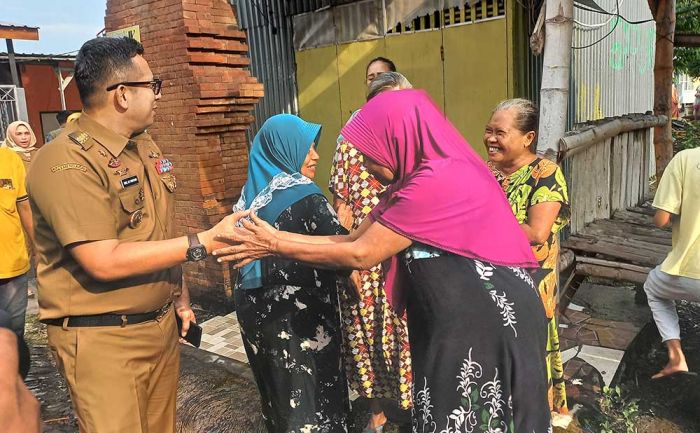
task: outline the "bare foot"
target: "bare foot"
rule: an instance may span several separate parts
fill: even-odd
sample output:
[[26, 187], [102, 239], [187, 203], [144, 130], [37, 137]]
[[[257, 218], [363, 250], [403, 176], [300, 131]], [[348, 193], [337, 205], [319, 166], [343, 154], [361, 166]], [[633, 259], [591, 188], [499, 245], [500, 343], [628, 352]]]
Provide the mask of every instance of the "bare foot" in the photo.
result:
[[668, 353], [668, 361], [665, 367], [651, 378], [653, 380], [664, 378], [677, 374], [684, 374], [689, 371], [684, 354], [681, 347], [680, 339], [675, 338], [666, 340], [664, 343], [667, 347]]
[[375, 430], [383, 426], [387, 421], [387, 419], [383, 412], [379, 412], [381, 413], [373, 414], [371, 415], [367, 426], [368, 429], [373, 429]]
[[658, 379], [666, 377], [681, 372], [688, 372], [688, 368], [686, 362], [673, 364], [669, 363], [660, 371], [657, 374], [653, 375], [651, 379]]

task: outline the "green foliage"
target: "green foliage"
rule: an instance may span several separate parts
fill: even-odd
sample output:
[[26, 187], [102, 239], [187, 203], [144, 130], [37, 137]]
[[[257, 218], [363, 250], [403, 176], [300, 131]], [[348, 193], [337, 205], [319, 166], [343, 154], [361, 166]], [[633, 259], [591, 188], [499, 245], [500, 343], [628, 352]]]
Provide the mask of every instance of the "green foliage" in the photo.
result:
[[[676, 9], [677, 10], [676, 33], [693, 33], [700, 34], [700, 8], [697, 8], [697, 0], [677, 0]], [[700, 78], [700, 48], [693, 48], [679, 47], [674, 49], [674, 67], [678, 72], [685, 73], [694, 78]]]
[[639, 408], [636, 400], [627, 400], [623, 395], [621, 388], [618, 386], [611, 388], [606, 385], [603, 389], [603, 394], [599, 401], [601, 413], [605, 416], [598, 425], [600, 433], [637, 433], [636, 424], [639, 415]]
[[672, 132], [674, 144], [674, 154], [682, 150], [700, 147], [700, 122], [696, 121], [692, 122], [682, 122], [683, 129], [674, 127]]

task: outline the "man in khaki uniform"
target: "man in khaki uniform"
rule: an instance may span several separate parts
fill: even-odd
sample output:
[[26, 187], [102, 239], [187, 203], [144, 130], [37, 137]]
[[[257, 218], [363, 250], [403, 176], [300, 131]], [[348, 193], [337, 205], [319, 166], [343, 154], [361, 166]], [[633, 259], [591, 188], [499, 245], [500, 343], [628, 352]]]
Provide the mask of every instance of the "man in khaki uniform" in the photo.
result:
[[33, 209], [39, 258], [38, 276], [40, 319], [48, 325], [49, 345], [69, 386], [81, 432], [112, 433], [172, 433], [175, 429], [175, 404], [179, 365], [178, 338], [174, 310], [183, 321], [183, 336], [194, 318], [187, 289], [181, 286], [181, 262], [200, 260], [216, 247], [213, 237], [217, 229], [174, 239], [174, 196], [177, 171], [145, 131], [153, 122], [162, 81], [155, 79], [144, 57], [142, 44], [128, 38], [96, 38], [85, 43], [76, 58], [75, 77], [85, 111], [79, 120], [66, 126], [65, 132], [38, 153], [28, 175], [28, 191]]

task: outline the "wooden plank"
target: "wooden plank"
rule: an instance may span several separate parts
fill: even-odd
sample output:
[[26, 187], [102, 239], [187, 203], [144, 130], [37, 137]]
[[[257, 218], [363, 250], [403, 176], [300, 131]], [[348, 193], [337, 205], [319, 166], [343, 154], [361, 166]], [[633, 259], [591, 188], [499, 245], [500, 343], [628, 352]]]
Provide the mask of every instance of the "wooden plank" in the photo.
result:
[[611, 268], [617, 268], [648, 274], [653, 268], [649, 267], [634, 265], [626, 263], [606, 260], [585, 256], [576, 256], [576, 262]]
[[627, 191], [625, 199], [625, 207], [633, 206], [637, 204], [636, 201], [635, 189], [639, 180], [638, 178], [640, 174], [637, 169], [639, 165], [638, 163], [636, 143], [633, 133], [627, 133], [626, 135], [628, 142], [627, 156], [626, 160], [627, 168]]
[[630, 207], [636, 205], [635, 200], [634, 188], [638, 180], [639, 173], [636, 173], [635, 168], [636, 168], [635, 145], [633, 134], [626, 134], [628, 141], [628, 151], [626, 160], [627, 168], [627, 188], [625, 196], [625, 201], [624, 203], [625, 207]]
[[650, 178], [654, 172], [652, 168], [652, 162], [654, 154], [654, 150], [652, 138], [652, 130], [645, 130], [644, 134], [643, 134], [646, 152], [645, 161], [646, 172], [645, 179], [644, 199], [646, 200], [651, 195]]
[[[625, 209], [622, 209], [617, 211], [613, 214], [612, 219], [633, 224], [637, 224], [647, 226], [654, 226], [652, 216], [631, 212]], [[665, 228], [661, 230], [670, 230], [669, 228]]]
[[560, 252], [558, 260], [557, 269], [559, 273], [566, 271], [571, 265], [575, 263], [576, 259], [575, 255], [572, 251], [568, 249], [562, 248]]
[[618, 231], [622, 233], [626, 233], [632, 236], [641, 236], [669, 241], [671, 240], [671, 232], [657, 228], [658, 227], [645, 226], [637, 224], [629, 224], [616, 220], [599, 220], [590, 224], [607, 230]]
[[628, 135], [623, 135], [620, 139], [620, 160], [614, 162], [621, 168], [620, 198], [619, 205], [619, 209], [623, 209], [626, 208], [626, 198], [628, 186], [628, 166], [626, 162], [628, 151]]
[[0, 39], [27, 40], [39, 40], [39, 35], [38, 28], [24, 27], [6, 26], [0, 25]]
[[614, 137], [612, 144], [611, 156], [612, 154], [611, 167], [611, 213], [613, 213], [617, 210], [622, 208], [622, 198], [621, 200], [622, 193], [621, 186], [623, 182], [622, 173], [623, 171], [621, 161], [623, 161], [622, 154], [622, 146], [621, 144], [622, 136]]
[[649, 216], [653, 218], [656, 212], [656, 209], [652, 207], [638, 206], [633, 206], [635, 207], [630, 207], [626, 209], [626, 210], [630, 212]]
[[629, 162], [632, 164], [630, 178], [631, 176], [631, 190], [630, 195], [628, 198], [628, 206], [637, 206], [640, 202], [640, 192], [642, 188], [641, 183], [643, 182], [642, 175], [642, 148], [643, 144], [639, 139], [639, 134], [632, 132], [628, 134], [633, 144], [632, 147], [632, 157]]
[[582, 184], [584, 180], [582, 175], [581, 164], [584, 154], [580, 154], [575, 156], [570, 160], [571, 176], [570, 195], [572, 216], [571, 217], [571, 233], [577, 233], [585, 224], [583, 221], [583, 210], [585, 206], [585, 196], [582, 189]]
[[584, 186], [585, 201], [584, 216], [583, 222], [586, 224], [595, 220], [596, 199], [595, 192], [595, 158], [596, 148], [590, 148], [585, 151], [585, 156], [584, 165], [581, 169], [585, 179]]
[[590, 177], [595, 176], [594, 189], [594, 219], [602, 219], [610, 217], [610, 151], [612, 139], [608, 139], [603, 143], [596, 147], [594, 157], [595, 159], [590, 167], [595, 168], [591, 172]]
[[656, 266], [662, 262], [665, 257], [663, 253], [655, 253], [647, 251], [642, 251], [636, 246], [631, 246], [615, 241], [584, 237], [579, 235], [569, 237], [563, 244], [564, 247], [574, 250], [594, 254], [599, 254], [607, 257], [619, 259], [623, 261], [645, 266]]
[[641, 169], [640, 186], [638, 197], [638, 203], [642, 203], [645, 199], [647, 191], [648, 179], [648, 159], [649, 157], [647, 149], [648, 148], [646, 140], [645, 132], [644, 130], [635, 132], [635, 133], [640, 143], [640, 150], [641, 158], [640, 165]]
[[592, 276], [611, 279], [619, 281], [627, 281], [642, 284], [646, 281], [648, 273], [644, 273], [623, 269], [607, 267], [581, 263], [576, 265], [576, 272], [583, 275]]
[[604, 232], [602, 233], [581, 233], [576, 237], [583, 239], [588, 239], [598, 241], [603, 240], [608, 243], [615, 243], [618, 245], [632, 248], [636, 248], [639, 254], [645, 254], [651, 256], [657, 256], [662, 259], [665, 257], [670, 248], [654, 241], [650, 242], [644, 241], [644, 240], [631, 238], [623, 235], [622, 236]]
[[570, 218], [569, 227], [570, 233], [576, 233], [578, 226], [578, 197], [574, 196], [578, 191], [577, 164], [575, 158], [571, 158], [568, 162], [569, 167], [568, 188], [570, 204]]
[[624, 241], [628, 241], [630, 245], [638, 243], [653, 245], [660, 250], [669, 251], [672, 244], [671, 237], [665, 238], [654, 236], [649, 236], [641, 234], [634, 234], [624, 230], [612, 229], [608, 227], [600, 225], [589, 225], [580, 231], [579, 234], [583, 236], [607, 238], [613, 238], [620, 239]]

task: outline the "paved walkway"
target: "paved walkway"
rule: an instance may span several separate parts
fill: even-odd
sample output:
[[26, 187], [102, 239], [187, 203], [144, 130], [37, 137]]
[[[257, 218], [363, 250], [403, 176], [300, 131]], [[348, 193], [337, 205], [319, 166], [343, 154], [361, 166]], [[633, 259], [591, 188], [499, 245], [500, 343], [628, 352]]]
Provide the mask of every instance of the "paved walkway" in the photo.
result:
[[207, 351], [243, 362], [247, 364], [248, 360], [245, 351], [241, 337], [239, 325], [237, 319], [236, 313], [233, 312], [225, 316], [217, 316], [201, 324], [203, 332], [200, 348]]
[[[610, 385], [625, 351], [648, 318], [639, 319], [625, 318], [621, 320], [609, 320], [594, 311], [607, 295], [614, 297], [613, 292], [623, 292], [621, 299], [611, 300], [611, 307], [627, 310], [631, 308], [645, 309], [645, 306], [633, 306], [633, 290], [629, 288], [584, 284], [572, 303], [560, 319], [560, 342], [569, 392], [574, 395], [582, 394], [581, 385], [588, 391], [599, 392], [603, 386]], [[233, 312], [225, 316], [217, 316], [201, 324], [203, 331], [201, 349], [246, 363], [248, 362], [243, 345], [236, 313]], [[597, 298], [596, 305], [590, 305], [586, 298]], [[584, 305], [577, 305], [577, 300]]]
[[560, 316], [559, 327], [560, 347], [564, 364], [564, 373], [568, 397], [571, 402], [593, 402], [601, 396], [603, 386], [610, 386], [618, 370], [622, 359], [629, 346], [642, 328], [651, 318], [648, 306], [635, 304], [635, 289], [631, 287], [584, 283], [579, 289], [566, 311]]

